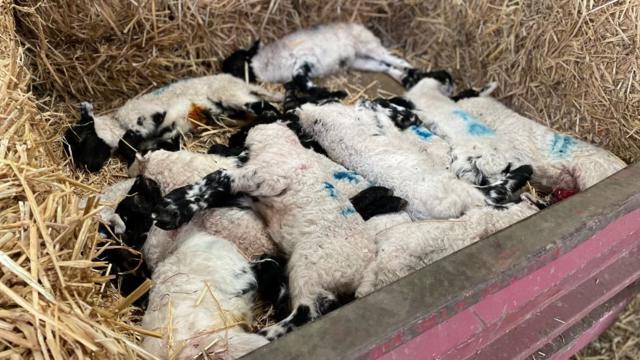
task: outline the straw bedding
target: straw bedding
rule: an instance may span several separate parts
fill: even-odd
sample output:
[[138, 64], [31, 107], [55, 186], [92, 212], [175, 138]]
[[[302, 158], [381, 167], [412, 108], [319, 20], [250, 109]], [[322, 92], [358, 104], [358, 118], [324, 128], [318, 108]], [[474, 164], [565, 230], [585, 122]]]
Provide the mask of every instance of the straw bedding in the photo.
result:
[[[143, 331], [135, 327], [136, 311], [109, 286], [106, 265], [91, 261], [103, 246], [96, 235], [98, 205], [92, 200], [83, 212], [77, 209], [78, 200], [125, 176], [124, 167], [115, 159], [98, 174], [89, 175], [70, 170], [58, 139], [66, 126], [76, 120], [79, 101], [92, 100], [98, 112], [109, 110], [132, 96], [179, 78], [213, 73], [224, 55], [258, 37], [269, 41], [298, 28], [336, 20], [355, 20], [367, 25], [395, 50], [423, 68], [448, 68], [462, 85], [480, 85], [491, 79], [500, 82], [499, 95], [518, 110], [553, 127], [605, 147], [630, 162], [640, 159], [640, 5], [636, 0], [620, 1], [437, 1], [341, 0], [317, 1], [236, 0], [220, 1], [91, 1], [86, 0], [4, 1], [0, 5], [0, 259], [0, 357], [55, 359], [90, 355], [101, 358], [146, 356], [135, 344]], [[637, 301], [615, 326], [579, 358], [597, 358], [604, 349], [632, 358], [639, 357]], [[188, 143], [189, 148], [201, 148], [224, 137], [229, 131], [213, 127]], [[376, 90], [380, 82], [360, 81], [360, 85], [347, 86], [351, 100]], [[329, 83], [345, 87], [346, 76], [334, 77]]]

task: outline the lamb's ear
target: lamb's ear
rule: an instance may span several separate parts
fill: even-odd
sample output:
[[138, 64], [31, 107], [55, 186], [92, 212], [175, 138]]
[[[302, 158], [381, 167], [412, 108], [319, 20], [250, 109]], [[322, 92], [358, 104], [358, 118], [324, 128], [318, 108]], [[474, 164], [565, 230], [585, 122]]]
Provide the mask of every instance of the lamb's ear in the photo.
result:
[[153, 121], [156, 126], [160, 125], [164, 120], [166, 116], [167, 112], [168, 111], [165, 111], [161, 112], [157, 112], [151, 115]]
[[93, 110], [93, 106], [91, 103], [87, 102], [82, 102], [80, 105], [80, 119], [79, 124], [86, 124], [92, 122], [94, 119]]
[[252, 57], [262, 48], [262, 44], [260, 39], [257, 39], [251, 47], [247, 50], [247, 54], [250, 59]]

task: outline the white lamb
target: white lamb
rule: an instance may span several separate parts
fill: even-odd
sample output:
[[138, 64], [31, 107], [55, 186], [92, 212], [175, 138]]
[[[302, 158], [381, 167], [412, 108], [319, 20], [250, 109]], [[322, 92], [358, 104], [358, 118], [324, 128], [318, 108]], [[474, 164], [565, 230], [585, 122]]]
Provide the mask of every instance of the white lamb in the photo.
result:
[[377, 234], [376, 238], [377, 252], [375, 260], [370, 264], [365, 272], [364, 279], [356, 294], [357, 298], [363, 296], [404, 276], [498, 231], [537, 212], [538, 208], [523, 196], [523, 201], [517, 204], [509, 205], [507, 209], [475, 208], [470, 210], [458, 219], [429, 221], [429, 220], [397, 225]]
[[[186, 151], [171, 152], [159, 150], [147, 154], [143, 157], [136, 160], [129, 169], [129, 176], [143, 175], [148, 178], [156, 180], [165, 195], [175, 189], [195, 182], [208, 174], [220, 169], [230, 169], [238, 166], [238, 160], [234, 157], [225, 157], [212, 154], [203, 154]], [[263, 222], [256, 213], [249, 208], [231, 207], [208, 209], [198, 214], [199, 220], [203, 225], [202, 230], [229, 240], [237, 246], [241, 253], [250, 259], [255, 259], [263, 255], [274, 255], [278, 249], [267, 233]], [[162, 250], [156, 245], [155, 236], [164, 236], [164, 230], [156, 229], [151, 232], [147, 241], [144, 252], [148, 263], [153, 264], [156, 257], [151, 254], [163, 254], [171, 249]]]
[[445, 219], [458, 217], [470, 209], [485, 206], [489, 203], [500, 203], [506, 201], [511, 193], [521, 187], [526, 181], [529, 169], [525, 167], [518, 169], [496, 184], [486, 187], [475, 187], [458, 179], [447, 170], [434, 166], [428, 156], [417, 150], [413, 145], [402, 140], [402, 135], [389, 118], [380, 112], [371, 110], [368, 106], [353, 107], [337, 103], [331, 103], [322, 105], [306, 104], [297, 110], [301, 127], [325, 149], [330, 157], [348, 168], [360, 173], [373, 184], [390, 188], [397, 195], [409, 202], [406, 210], [413, 220], [430, 219]]
[[222, 238], [201, 232], [182, 231], [177, 241], [181, 244], [175, 251], [155, 268], [152, 277], [155, 284], [149, 294], [149, 304], [142, 321], [143, 328], [164, 334], [161, 339], [146, 335], [142, 343], [143, 348], [158, 357], [190, 360], [200, 356], [204, 359], [235, 359], [269, 342], [264, 337], [246, 331], [252, 326], [254, 300], [257, 287], [256, 279], [247, 260], [239, 253], [232, 243]]
[[[470, 116], [483, 122], [496, 131], [496, 137], [512, 146], [509, 154], [516, 154], [534, 167], [534, 173], [532, 180], [542, 186], [552, 189], [573, 189], [581, 191], [592, 186], [627, 166], [623, 161], [608, 151], [570, 136], [562, 134], [540, 123], [525, 117], [510, 109], [489, 95], [496, 85], [492, 83], [474, 97], [463, 98], [457, 102], [457, 106]], [[493, 168], [489, 164], [489, 170], [484, 170], [484, 161], [477, 161], [480, 171], [489, 171]], [[519, 154], [526, 153], [528, 158]]]
[[262, 330], [268, 339], [273, 339], [327, 312], [337, 303], [336, 296], [342, 293], [353, 293], [359, 285], [365, 268], [374, 256], [375, 248], [371, 234], [366, 229], [363, 219], [358, 215], [348, 199], [339, 192], [327, 176], [324, 167], [317, 163], [315, 153], [302, 147], [296, 135], [281, 122], [256, 126], [250, 131], [246, 140], [249, 156], [247, 163], [240, 168], [214, 172], [192, 186], [176, 190], [165, 198], [165, 204], [153, 214], [158, 226], [164, 228], [175, 228], [197, 210], [207, 208], [219, 193], [243, 192], [259, 199], [253, 206], [264, 218], [271, 237], [289, 257], [288, 268], [290, 291], [293, 311], [290, 316], [273, 326]]
[[282, 101], [282, 96], [271, 93], [256, 85], [245, 83], [241, 80], [227, 74], [221, 74], [181, 80], [127, 101], [123, 106], [108, 114], [94, 117], [92, 104], [81, 103], [81, 120], [65, 134], [66, 149], [73, 157], [76, 166], [85, 167], [91, 171], [98, 171], [116, 149], [122, 152], [127, 161], [133, 161], [135, 150], [162, 148], [177, 150], [179, 146], [179, 135], [187, 133], [192, 129], [191, 119], [201, 122], [209, 121], [219, 115], [243, 113], [256, 114], [276, 110], [264, 101]]
[[559, 189], [570, 189], [583, 190], [626, 166], [623, 162], [609, 152], [566, 135], [560, 134], [549, 128], [524, 117], [509, 109], [497, 101], [487, 96], [496, 86], [489, 86], [475, 97], [461, 99], [457, 103], [448, 97], [448, 91], [443, 91], [444, 84], [435, 78], [424, 77], [404, 95], [416, 106], [416, 112], [426, 126], [445, 139], [452, 146], [452, 156], [451, 169], [458, 177], [474, 184], [482, 184], [493, 181], [500, 177], [505, 168], [527, 164], [533, 167], [532, 181], [538, 185], [554, 190]]
[[378, 38], [362, 25], [354, 23], [334, 23], [301, 30], [290, 34], [274, 42], [264, 46], [258, 41], [249, 49], [236, 51], [223, 61], [223, 71], [245, 80], [282, 83], [290, 82], [297, 76], [313, 78], [334, 74], [341, 70], [350, 68], [365, 71], [384, 72], [400, 82], [405, 75], [405, 70], [412, 67], [409, 63], [393, 55], [383, 46]]

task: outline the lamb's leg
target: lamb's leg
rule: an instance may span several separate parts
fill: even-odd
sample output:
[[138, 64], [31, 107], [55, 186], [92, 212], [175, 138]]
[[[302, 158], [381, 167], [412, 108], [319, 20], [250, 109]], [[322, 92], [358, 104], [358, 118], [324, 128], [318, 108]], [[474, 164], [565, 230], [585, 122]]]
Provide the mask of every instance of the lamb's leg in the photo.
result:
[[497, 82], [490, 82], [481, 89], [480, 90], [476, 90], [472, 88], [466, 89], [461, 91], [457, 94], [451, 97], [452, 100], [456, 102], [463, 99], [467, 98], [478, 97], [489, 96], [497, 87]]
[[221, 206], [228, 206], [233, 196], [231, 196], [231, 177], [223, 170], [219, 170], [206, 176], [202, 179], [195, 183], [175, 189], [165, 196], [161, 202], [154, 210], [151, 217], [156, 221], [155, 225], [164, 230], [171, 230], [176, 229], [183, 224], [188, 222], [197, 211], [212, 207]]
[[[293, 312], [285, 319], [269, 327], [260, 330], [259, 334], [264, 336], [270, 341], [282, 336], [298, 327], [303, 325], [316, 319], [321, 315], [330, 312], [339, 306], [339, 302], [336, 297], [332, 294], [319, 288], [317, 284], [313, 281], [315, 277], [310, 278], [307, 276], [297, 276], [295, 270], [292, 270], [290, 274], [291, 292], [293, 303]], [[295, 283], [296, 279], [305, 279], [304, 284], [304, 290], [299, 286], [296, 291]], [[296, 280], [301, 284], [302, 280]]]
[[401, 83], [403, 79], [406, 75], [406, 70], [396, 67], [387, 62], [364, 55], [359, 55], [361, 56], [357, 56], [351, 64], [351, 67], [356, 70], [372, 72], [382, 72], [387, 74], [395, 80]]
[[338, 100], [344, 98], [347, 94], [343, 91], [330, 91], [323, 87], [317, 86], [311, 79], [313, 68], [312, 62], [306, 61], [300, 61], [295, 67], [292, 80], [285, 84], [285, 94], [283, 106], [285, 110], [291, 110], [307, 102], [317, 103]]
[[152, 217], [156, 221], [155, 225], [164, 230], [172, 230], [189, 221], [195, 213], [208, 208], [238, 206], [242, 204], [240, 192], [254, 196], [276, 196], [284, 191], [287, 186], [286, 180], [278, 176], [268, 177], [262, 176], [257, 170], [247, 166], [240, 169], [218, 170], [206, 176], [196, 183], [175, 189], [164, 197], [162, 201], [152, 213]]
[[423, 123], [413, 110], [413, 104], [409, 101], [400, 97], [394, 97], [389, 99], [379, 98], [375, 99], [372, 101], [375, 111], [383, 111], [392, 121], [398, 128], [403, 130], [413, 126], [421, 126]]
[[514, 201], [515, 193], [525, 185], [531, 178], [533, 171], [532, 167], [529, 165], [524, 165], [512, 170], [510, 164], [503, 172], [504, 176], [503, 178], [492, 184], [485, 186], [477, 186], [478, 189], [485, 194], [488, 204], [499, 207], [504, 204]]

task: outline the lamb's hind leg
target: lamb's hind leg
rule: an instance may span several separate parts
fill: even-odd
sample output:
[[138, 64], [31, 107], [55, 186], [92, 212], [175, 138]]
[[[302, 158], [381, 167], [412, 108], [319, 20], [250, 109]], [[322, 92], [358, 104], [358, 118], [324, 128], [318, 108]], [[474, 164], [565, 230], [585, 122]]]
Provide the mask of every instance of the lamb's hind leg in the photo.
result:
[[519, 190], [530, 180], [533, 173], [533, 168], [529, 165], [523, 165], [515, 169], [511, 169], [511, 163], [503, 172], [503, 178], [489, 185], [476, 187], [484, 193], [487, 199], [487, 202], [491, 205], [499, 207], [504, 204], [512, 202], [516, 199], [515, 194]]
[[313, 71], [312, 66], [310, 62], [301, 62], [294, 71], [293, 80], [285, 84], [285, 94], [283, 106], [285, 110], [291, 110], [305, 103], [318, 103], [338, 100], [347, 96], [346, 92], [342, 91], [331, 91], [323, 87], [317, 86], [311, 79], [311, 75]]
[[[295, 294], [292, 287], [292, 297], [294, 302], [293, 311], [287, 318], [273, 325], [259, 331], [259, 334], [266, 337], [270, 341], [282, 336], [303, 325], [316, 319], [321, 315], [329, 312], [339, 306], [339, 302], [334, 295], [320, 289], [316, 292], [310, 291], [304, 291], [307, 293], [301, 297], [300, 294]], [[305, 284], [309, 289], [313, 289], [314, 284]]]
[[449, 97], [456, 102], [468, 98], [488, 96], [497, 88], [497, 82], [490, 82], [481, 89], [477, 90], [472, 88], [465, 89], [461, 91], [456, 95]]
[[385, 61], [374, 58], [367, 55], [358, 55], [351, 64], [351, 67], [356, 70], [371, 72], [379, 72], [386, 73], [395, 80], [401, 83], [403, 78], [406, 76], [406, 71], [404, 68], [400, 68], [396, 67]]

